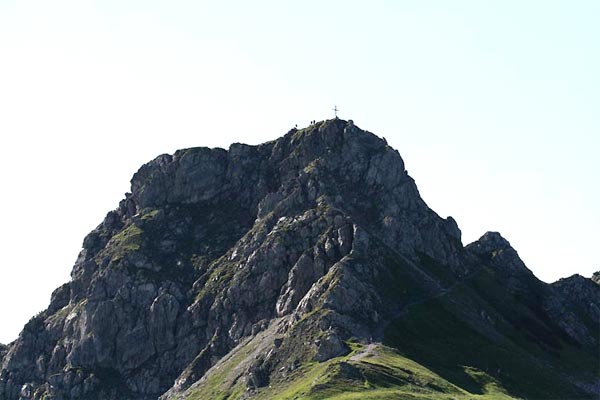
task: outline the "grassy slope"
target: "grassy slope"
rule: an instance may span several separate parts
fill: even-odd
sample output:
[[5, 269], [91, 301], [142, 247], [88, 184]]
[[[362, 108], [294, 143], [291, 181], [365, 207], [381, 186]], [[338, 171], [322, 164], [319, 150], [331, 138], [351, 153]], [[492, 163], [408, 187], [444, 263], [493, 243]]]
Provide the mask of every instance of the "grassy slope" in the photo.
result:
[[483, 395], [474, 395], [454, 385], [423, 366], [401, 355], [393, 349], [379, 345], [371, 354], [357, 361], [352, 361], [349, 356], [332, 360], [315, 368], [311, 372], [298, 379], [281, 391], [266, 391], [258, 398], [295, 399], [413, 399], [510, 399], [492, 379], [479, 371], [471, 370], [476, 378], [486, 382]]
[[[353, 351], [346, 356], [335, 358], [322, 363], [310, 363], [303, 365], [291, 374], [285, 381], [271, 382], [270, 386], [255, 393], [255, 399], [276, 399], [281, 400], [304, 399], [384, 399], [446, 399], [465, 400], [469, 399], [498, 400], [512, 399], [494, 379], [481, 371], [474, 369], [466, 370], [483, 388], [482, 394], [472, 394], [451, 383], [425, 367], [401, 355], [395, 350], [380, 344], [359, 360], [352, 360], [352, 356], [365, 351], [365, 345], [350, 343]], [[239, 399], [245, 391], [243, 382], [234, 381], [229, 385], [222, 385], [226, 380], [226, 375], [247, 355], [253, 353], [251, 349], [240, 349], [239, 353], [211, 374], [205, 382], [188, 394], [188, 399]]]

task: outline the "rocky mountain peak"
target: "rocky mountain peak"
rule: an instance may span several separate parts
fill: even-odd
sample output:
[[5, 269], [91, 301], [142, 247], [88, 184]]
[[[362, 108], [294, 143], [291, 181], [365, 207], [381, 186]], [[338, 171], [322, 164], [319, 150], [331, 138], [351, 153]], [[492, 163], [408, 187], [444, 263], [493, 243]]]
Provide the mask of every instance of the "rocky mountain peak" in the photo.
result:
[[499, 232], [488, 231], [478, 240], [466, 246], [466, 249], [473, 254], [477, 255], [481, 259], [495, 267], [504, 269], [519, 273], [531, 273], [520, 258], [517, 252], [503, 236]]
[[[375, 135], [359, 128], [351, 121], [334, 119], [315, 123], [303, 129], [293, 129], [279, 139], [256, 146], [233, 144], [228, 150], [201, 148], [181, 150], [172, 155], [162, 155], [142, 167], [132, 178], [132, 192], [122, 204], [121, 213], [129, 217], [146, 209], [181, 204], [196, 204], [213, 205], [227, 202], [261, 219], [273, 212], [284, 214], [289, 212], [292, 205], [326, 204], [352, 215], [353, 219], [381, 237], [402, 245], [403, 250], [421, 251], [435, 258], [448, 259], [451, 264], [458, 265], [455, 246], [460, 246], [460, 231], [452, 217], [442, 221], [422, 200], [414, 183], [405, 170], [403, 161], [398, 152], [389, 147], [386, 142]], [[434, 236], [450, 236], [452, 244], [440, 248], [440, 243], [424, 238], [414, 224], [434, 226]], [[416, 215], [424, 215], [420, 222]]]
[[[364, 390], [367, 377], [382, 373], [368, 370], [351, 352], [364, 347], [365, 353], [384, 343], [419, 358], [430, 349], [456, 339], [457, 354], [447, 354], [444, 362], [455, 361], [460, 375], [469, 362], [499, 382], [505, 377], [497, 372], [505, 367], [463, 357], [476, 355], [461, 342], [463, 337], [478, 341], [481, 349], [504, 348], [489, 360], [514, 353], [513, 338], [518, 337], [520, 347], [532, 337], [551, 347], [550, 358], [559, 346], [593, 346], [599, 341], [578, 318], [579, 306], [572, 293], [579, 283], [549, 287], [535, 279], [503, 236], [492, 231], [463, 248], [460, 229], [453, 217], [441, 218], [423, 201], [398, 152], [382, 139], [348, 121], [334, 119], [293, 130], [278, 139], [255, 146], [234, 143], [228, 149], [197, 147], [162, 155], [142, 166], [131, 179], [131, 191], [85, 239], [69, 281], [54, 291], [48, 309], [31, 318], [16, 341], [0, 348], [0, 400], [35, 399], [145, 400], [199, 398], [277, 398], [275, 391], [313, 374], [310, 368], [333, 368], [324, 375], [347, 382], [359, 382], [358, 390]], [[554, 359], [535, 361], [535, 357], [523, 356], [524, 372], [554, 364]], [[403, 368], [392, 381], [372, 381], [397, 384], [410, 379]], [[581, 393], [569, 383], [564, 394]], [[318, 393], [311, 398], [326, 398], [330, 394]]]
[[184, 203], [188, 204], [221, 199], [225, 196], [235, 194], [244, 196], [248, 206], [256, 206], [261, 199], [284, 182], [302, 175], [318, 175], [321, 169], [329, 172], [342, 184], [353, 182], [387, 188], [398, 184], [407, 177], [401, 157], [376, 136], [358, 128], [351, 122], [335, 119], [316, 123], [304, 129], [293, 129], [280, 139], [257, 146], [232, 144], [228, 150], [221, 149], [195, 148], [177, 151], [174, 155], [162, 155], [142, 167], [133, 177], [131, 199], [137, 207], [138, 211], [146, 207], [158, 206], [170, 203]]
[[478, 239], [476, 243], [478, 248], [480, 248], [482, 251], [489, 252], [496, 250], [504, 250], [512, 248], [508, 240], [507, 240], [498, 232], [492, 231], [488, 231]]

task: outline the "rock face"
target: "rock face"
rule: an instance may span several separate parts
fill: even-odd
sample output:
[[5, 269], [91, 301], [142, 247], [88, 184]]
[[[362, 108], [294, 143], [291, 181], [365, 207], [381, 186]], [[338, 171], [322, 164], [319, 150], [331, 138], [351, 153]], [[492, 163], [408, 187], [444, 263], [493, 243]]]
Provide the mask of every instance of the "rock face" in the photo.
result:
[[[460, 299], [465, 308], [455, 315], [488, 340], [526, 343], [540, 341], [542, 349], [531, 353], [531, 363], [557, 363], [550, 354], [558, 348], [583, 354], [586, 360], [599, 361], [591, 349], [598, 346], [598, 301], [600, 286], [580, 276], [548, 285], [536, 280], [512, 247], [497, 233], [488, 232], [476, 242], [463, 248], [459, 227], [451, 217], [443, 219], [425, 205], [399, 154], [373, 134], [359, 129], [350, 121], [336, 119], [317, 123], [303, 130], [293, 130], [281, 138], [255, 147], [236, 143], [227, 150], [196, 148], [160, 156], [142, 167], [131, 180], [131, 193], [84, 239], [83, 248], [73, 268], [71, 281], [54, 291], [48, 309], [30, 320], [17, 340], [8, 347], [0, 345], [0, 400], [27, 399], [158, 399], [185, 398], [195, 393], [210, 399], [208, 383], [220, 364], [236, 359], [230, 386], [242, 398], [262, 395], [263, 388], [283, 385], [292, 373], [308, 363], [322, 363], [349, 353], [349, 340], [364, 343], [375, 340], [393, 344], [393, 325], [406, 320], [422, 304], [442, 298], [453, 299], [459, 289], [469, 291], [468, 300]], [[560, 379], [568, 395], [588, 396], [595, 390], [596, 378], [574, 369]], [[517, 395], [527, 394], [527, 382], [509, 382]], [[502, 307], [515, 303], [519, 307], [513, 315]]]
[[591, 279], [595, 283], [600, 285], [600, 271], [598, 271], [594, 273]]
[[580, 310], [580, 315], [588, 315], [600, 328], [600, 297], [598, 289], [598, 284], [594, 281], [577, 274], [570, 277], [561, 279], [551, 285], [555, 289], [560, 292]]

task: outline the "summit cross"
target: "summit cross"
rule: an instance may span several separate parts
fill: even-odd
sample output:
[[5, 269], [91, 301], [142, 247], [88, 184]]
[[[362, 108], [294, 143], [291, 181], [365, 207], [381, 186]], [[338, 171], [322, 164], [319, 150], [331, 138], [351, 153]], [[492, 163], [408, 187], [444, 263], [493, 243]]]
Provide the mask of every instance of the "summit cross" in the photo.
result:
[[333, 110], [334, 112], [334, 114], [335, 118], [339, 118], [337, 116], [337, 112], [340, 110], [336, 108], [338, 107], [335, 105]]

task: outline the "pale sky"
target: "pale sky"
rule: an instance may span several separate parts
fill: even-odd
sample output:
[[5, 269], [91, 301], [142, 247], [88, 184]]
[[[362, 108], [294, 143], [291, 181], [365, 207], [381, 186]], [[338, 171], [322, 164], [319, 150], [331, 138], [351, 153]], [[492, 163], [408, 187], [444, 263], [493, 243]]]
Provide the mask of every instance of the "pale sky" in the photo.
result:
[[599, 269], [600, 191], [597, 180], [600, 170], [600, 1], [372, 1], [54, 1], [0, 0], [0, 177], [2, 184], [0, 238], [0, 343], [12, 342], [30, 317], [47, 307], [52, 290], [66, 281], [85, 237], [124, 196], [133, 172], [157, 155], [192, 146], [227, 147], [233, 142], [256, 144], [277, 138], [294, 126], [332, 117], [333, 105], [340, 107], [340, 118], [353, 119], [359, 127], [385, 137], [401, 154], [426, 203], [443, 217], [451, 215], [459, 222], [465, 245], [489, 230], [501, 231], [539, 278], [548, 282], [576, 273], [588, 276]]

